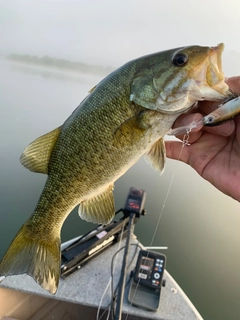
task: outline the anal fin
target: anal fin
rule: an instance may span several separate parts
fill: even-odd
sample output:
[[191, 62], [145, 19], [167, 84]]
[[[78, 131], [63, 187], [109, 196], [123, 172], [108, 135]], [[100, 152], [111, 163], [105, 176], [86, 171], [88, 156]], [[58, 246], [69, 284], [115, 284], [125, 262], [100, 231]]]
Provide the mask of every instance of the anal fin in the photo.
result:
[[85, 201], [81, 202], [79, 208], [78, 212], [80, 217], [85, 220], [89, 222], [92, 222], [100, 224], [108, 224], [113, 218], [115, 214], [115, 210], [113, 192], [113, 184], [110, 184], [105, 191], [98, 195]]

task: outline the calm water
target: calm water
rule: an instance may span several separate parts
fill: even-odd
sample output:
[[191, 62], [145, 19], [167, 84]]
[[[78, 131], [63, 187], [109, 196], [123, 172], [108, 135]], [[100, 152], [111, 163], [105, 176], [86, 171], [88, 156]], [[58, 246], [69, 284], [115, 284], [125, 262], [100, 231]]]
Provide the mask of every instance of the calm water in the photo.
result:
[[[160, 178], [142, 159], [120, 179], [115, 183], [116, 210], [123, 206], [130, 186], [138, 187], [147, 190], [147, 199], [146, 204], [147, 216], [141, 218], [136, 227], [136, 233], [141, 242], [145, 245], [149, 245], [174, 172], [175, 174], [173, 182], [153, 244], [170, 247], [165, 253], [168, 259], [167, 268], [184, 290], [206, 320], [214, 320], [239, 319], [240, 309], [240, 255], [239, 251], [240, 243], [240, 216], [239, 203], [222, 194], [201, 178], [190, 168], [183, 164], [168, 160], [165, 172]], [[15, 64], [2, 60], [0, 66], [1, 149], [0, 174], [1, 201], [0, 222], [0, 258], [20, 227], [33, 211], [46, 179], [44, 175], [32, 173], [21, 166], [18, 159], [23, 149], [34, 139], [60, 125], [77, 106], [87, 93], [101, 78], [93, 76], [67, 73]], [[92, 224], [81, 221], [75, 210], [67, 219], [62, 230], [62, 241], [66, 240], [93, 228]]]

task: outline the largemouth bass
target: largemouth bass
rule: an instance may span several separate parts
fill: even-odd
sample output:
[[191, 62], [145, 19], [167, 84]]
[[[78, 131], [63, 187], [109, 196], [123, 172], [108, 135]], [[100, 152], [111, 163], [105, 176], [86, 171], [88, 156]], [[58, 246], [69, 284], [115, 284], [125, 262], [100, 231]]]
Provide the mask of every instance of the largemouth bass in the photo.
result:
[[113, 188], [114, 182], [145, 154], [149, 162], [160, 174], [164, 170], [165, 154], [164, 137], [180, 114], [187, 111], [198, 100], [223, 100], [231, 94], [227, 85], [224, 81], [221, 64], [221, 56], [223, 49], [223, 43], [215, 47], [192, 46], [179, 48], [148, 55], [129, 62], [110, 74], [97, 85], [81, 103], [63, 125], [35, 140], [25, 149], [20, 159], [21, 163], [32, 171], [47, 174], [48, 178], [36, 207], [32, 215], [21, 228], [0, 263], [0, 276], [16, 275], [26, 273], [34, 278], [37, 283], [54, 295], [57, 289], [60, 275], [60, 231], [65, 219], [79, 203], [79, 216], [88, 221], [105, 224], [109, 223], [114, 216], [114, 207]]

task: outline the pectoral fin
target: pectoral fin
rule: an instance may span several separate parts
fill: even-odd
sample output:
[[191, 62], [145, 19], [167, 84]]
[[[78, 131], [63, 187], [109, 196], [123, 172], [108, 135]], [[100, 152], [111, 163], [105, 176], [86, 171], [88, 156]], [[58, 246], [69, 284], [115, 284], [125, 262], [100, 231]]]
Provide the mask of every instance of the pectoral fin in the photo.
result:
[[132, 117], [123, 122], [115, 131], [112, 143], [116, 146], [120, 148], [125, 145], [136, 145], [139, 141], [145, 134], [147, 130], [151, 127], [155, 120], [154, 120], [156, 112], [157, 111], [148, 110], [144, 110], [144, 109]]
[[[144, 134], [146, 130], [143, 122], [141, 118], [139, 121], [139, 115], [136, 115], [132, 117], [123, 122], [116, 130], [114, 134], [112, 143], [115, 147], [120, 148], [121, 148], [125, 145], [135, 145]], [[147, 123], [146, 127], [148, 127]]]
[[80, 217], [85, 220], [89, 222], [92, 222], [100, 224], [108, 224], [113, 218], [115, 214], [114, 200], [113, 193], [113, 186], [112, 184], [108, 186], [108, 187], [104, 192], [100, 194], [95, 197], [82, 202], [80, 204], [78, 212]]
[[20, 159], [21, 164], [29, 170], [34, 172], [47, 174], [48, 172], [48, 163], [54, 146], [56, 142], [61, 131], [61, 127], [60, 127], [38, 138], [26, 147], [21, 156]]
[[156, 170], [161, 174], [163, 173], [165, 165], [166, 159], [166, 152], [165, 148], [164, 139], [162, 138], [160, 138], [157, 142], [153, 144], [152, 148], [150, 150], [146, 155], [146, 161]]

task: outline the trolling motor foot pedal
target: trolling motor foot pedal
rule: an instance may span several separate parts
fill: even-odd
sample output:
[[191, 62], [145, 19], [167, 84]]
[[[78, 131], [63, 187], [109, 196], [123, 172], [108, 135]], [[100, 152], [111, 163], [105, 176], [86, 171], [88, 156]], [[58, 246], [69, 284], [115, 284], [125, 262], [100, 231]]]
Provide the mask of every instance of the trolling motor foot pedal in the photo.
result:
[[136, 267], [131, 281], [129, 293], [128, 298], [129, 302], [133, 305], [151, 311], [155, 311], [159, 308], [161, 290], [162, 286], [165, 286], [165, 282], [163, 279], [163, 275], [166, 263], [166, 256], [152, 251], [140, 250], [139, 254]]

